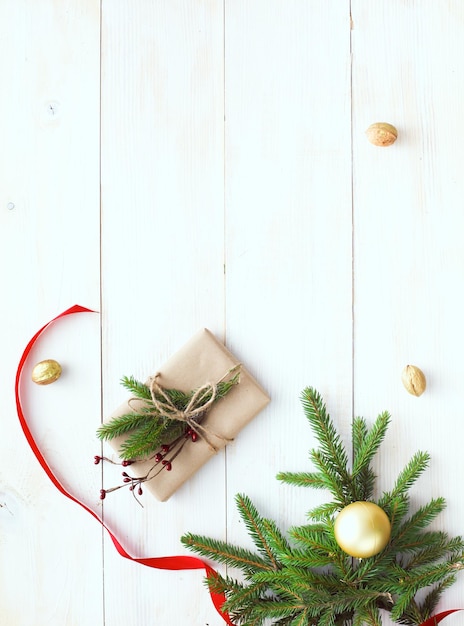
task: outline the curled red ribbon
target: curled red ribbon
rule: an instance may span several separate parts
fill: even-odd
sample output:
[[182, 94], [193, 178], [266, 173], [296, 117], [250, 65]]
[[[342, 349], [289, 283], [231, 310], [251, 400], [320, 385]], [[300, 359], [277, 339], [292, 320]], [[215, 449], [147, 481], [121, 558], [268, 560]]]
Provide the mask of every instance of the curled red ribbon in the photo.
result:
[[[126, 551], [115, 536], [96, 513], [68, 492], [64, 488], [56, 477], [46, 461], [35, 441], [30, 430], [22, 408], [20, 396], [20, 384], [22, 371], [29, 354], [40, 335], [55, 321], [70, 314], [78, 313], [95, 312], [79, 305], [74, 305], [54, 318], [37, 331], [27, 345], [20, 360], [17, 370], [15, 384], [15, 392], [17, 411], [21, 426], [29, 445], [44, 471], [57, 489], [65, 496], [83, 508], [99, 522], [108, 533], [116, 549], [121, 556], [145, 566], [158, 569], [173, 570], [185, 570], [204, 569], [208, 577], [217, 575], [216, 571], [199, 558], [185, 555], [179, 556], [140, 558], [134, 558]], [[229, 616], [221, 610], [226, 598], [223, 594], [210, 592], [212, 601], [219, 614], [228, 625], [233, 626]]]

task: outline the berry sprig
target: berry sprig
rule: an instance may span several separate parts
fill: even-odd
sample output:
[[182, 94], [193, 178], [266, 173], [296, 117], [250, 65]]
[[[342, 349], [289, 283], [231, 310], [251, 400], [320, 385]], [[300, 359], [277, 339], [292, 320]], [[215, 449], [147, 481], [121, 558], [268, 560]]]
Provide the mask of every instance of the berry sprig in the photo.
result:
[[[163, 442], [157, 452], [150, 457], [154, 462], [146, 474], [142, 476], [131, 476], [125, 471], [122, 472], [122, 484], [109, 488], [100, 490], [100, 499], [104, 500], [107, 494], [122, 488], [128, 487], [140, 505], [143, 506], [136, 496], [143, 496], [142, 484], [153, 479], [163, 471], [171, 471], [173, 462], [180, 452], [185, 444], [189, 440], [195, 443], [198, 439], [198, 433], [189, 427], [186, 427], [185, 432], [169, 444]], [[104, 456], [94, 455], [94, 464], [98, 464], [102, 461], [106, 461], [126, 468], [136, 462], [136, 460], [125, 459], [120, 463], [114, 461]]]

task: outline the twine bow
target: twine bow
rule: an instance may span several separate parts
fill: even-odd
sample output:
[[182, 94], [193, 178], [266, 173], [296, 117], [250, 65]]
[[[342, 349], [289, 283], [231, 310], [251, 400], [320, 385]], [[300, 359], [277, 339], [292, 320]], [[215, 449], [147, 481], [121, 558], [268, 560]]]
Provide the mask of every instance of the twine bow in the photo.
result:
[[217, 398], [219, 383], [233, 372], [241, 367], [241, 364], [237, 364], [227, 372], [220, 380], [215, 383], [208, 382], [195, 390], [187, 405], [184, 409], [179, 409], [173, 402], [164, 389], [156, 380], [162, 375], [159, 372], [149, 379], [148, 384], [150, 391], [152, 403], [156, 411], [162, 416], [171, 419], [185, 422], [191, 430], [207, 443], [211, 450], [216, 453], [218, 449], [210, 440], [207, 436], [213, 436], [227, 443], [233, 440], [215, 432], [200, 423]]

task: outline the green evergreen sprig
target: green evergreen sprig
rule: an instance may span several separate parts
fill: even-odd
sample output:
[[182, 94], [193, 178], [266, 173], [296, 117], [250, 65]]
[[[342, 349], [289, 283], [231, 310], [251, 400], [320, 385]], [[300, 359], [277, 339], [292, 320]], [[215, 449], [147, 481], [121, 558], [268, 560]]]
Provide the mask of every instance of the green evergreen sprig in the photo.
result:
[[[170, 418], [169, 414], [164, 414], [158, 410], [153, 401], [150, 387], [131, 376], [122, 378], [121, 383], [131, 394], [133, 398], [141, 401], [140, 406], [135, 410], [113, 418], [98, 428], [97, 435], [102, 441], [125, 437], [119, 449], [119, 456], [126, 461], [139, 460], [148, 458], [155, 454], [162, 445], [171, 443], [183, 435], [187, 430], [186, 423], [180, 420]], [[187, 393], [177, 389], [162, 389], [178, 411], [185, 411], [196, 391], [195, 389]], [[233, 387], [239, 383], [240, 372], [238, 371], [227, 380], [222, 380], [217, 383], [214, 402], [226, 396]], [[202, 397], [202, 401], [206, 402], [211, 399], [213, 391], [209, 388]], [[160, 401], [165, 400], [160, 395], [155, 393], [155, 397]]]
[[280, 472], [276, 478], [287, 484], [328, 490], [334, 500], [309, 510], [307, 524], [290, 528], [285, 536], [274, 521], [262, 517], [249, 498], [241, 493], [235, 497], [238, 512], [256, 548], [256, 552], [223, 541], [189, 533], [181, 538], [183, 545], [194, 552], [241, 572], [240, 578], [218, 573], [208, 575], [206, 582], [211, 591], [225, 594], [224, 612], [228, 612], [234, 624], [244, 626], [271, 624], [284, 626], [382, 626], [382, 612], [388, 612], [393, 621], [408, 626], [418, 626], [432, 615], [443, 592], [455, 582], [458, 572], [464, 568], [464, 541], [460, 536], [451, 538], [444, 531], [426, 530], [446, 506], [443, 498], [434, 498], [411, 513], [409, 491], [428, 466], [431, 457], [425, 452], [417, 452], [400, 473], [391, 491], [383, 493], [376, 503], [387, 513], [391, 523], [391, 538], [383, 551], [369, 558], [357, 559], [348, 556], [337, 543], [334, 533], [335, 516], [342, 508], [358, 500], [374, 500], [375, 476], [371, 464], [385, 436], [391, 418], [387, 412], [381, 413], [370, 429], [363, 417], [352, 421], [352, 446], [353, 460], [350, 467], [347, 452], [318, 392], [309, 386], [301, 393], [303, 409], [320, 447], [311, 451], [310, 456], [316, 471], [306, 472]]

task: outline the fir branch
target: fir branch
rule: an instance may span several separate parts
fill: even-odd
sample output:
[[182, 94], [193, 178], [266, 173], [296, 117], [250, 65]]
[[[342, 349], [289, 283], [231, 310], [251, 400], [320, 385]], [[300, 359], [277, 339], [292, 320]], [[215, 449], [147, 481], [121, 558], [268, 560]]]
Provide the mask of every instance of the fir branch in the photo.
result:
[[445, 501], [443, 497], [433, 499], [428, 503], [419, 508], [417, 512], [413, 514], [410, 518], [400, 525], [398, 529], [392, 532], [391, 545], [398, 551], [408, 550], [408, 546], [415, 544], [417, 533], [430, 524], [445, 508]]
[[340, 579], [334, 574], [329, 574], [319, 571], [310, 570], [302, 568], [285, 568], [287, 569], [272, 572], [268, 571], [257, 572], [252, 579], [257, 582], [266, 582], [271, 589], [278, 585], [283, 586], [292, 583], [297, 596], [311, 593], [317, 594], [319, 603], [322, 607], [323, 602], [332, 599], [333, 591], [340, 588]]
[[373, 603], [366, 606], [358, 609], [355, 613], [353, 621], [353, 626], [382, 626], [382, 623], [380, 613], [377, 607]]
[[270, 546], [272, 553], [276, 555], [278, 562], [284, 556], [290, 555], [292, 552], [292, 548], [284, 535], [273, 520], [263, 519], [262, 522], [262, 531], [268, 545]]
[[[398, 596], [396, 601], [391, 611], [391, 619], [399, 622], [402, 620], [404, 620], [400, 623], [412, 624], [405, 616], [407, 615], [408, 608], [413, 601], [416, 592], [410, 589], [409, 589]], [[408, 621], [403, 621], [406, 619]]]
[[[289, 626], [306, 626], [310, 623], [308, 620], [309, 617], [307, 609], [306, 609], [300, 613], [294, 618], [293, 618], [291, 622], [289, 622]], [[283, 625], [282, 621], [281, 624]]]
[[307, 517], [315, 521], [321, 521], [325, 520], [333, 515], [340, 510], [340, 504], [332, 502], [330, 503], [324, 503], [312, 509], [307, 513]]
[[219, 399], [225, 397], [233, 387], [239, 383], [240, 379], [240, 370], [230, 379], [225, 381], [221, 381], [217, 384], [216, 395], [216, 399]]
[[436, 584], [456, 571], [455, 563], [452, 560], [441, 563], [423, 566], [415, 568], [412, 570], [405, 570], [406, 575], [402, 583], [402, 585], [408, 594], [411, 592], [414, 596], [420, 589]]
[[261, 598], [267, 591], [267, 585], [263, 582], [253, 582], [247, 586], [243, 586], [240, 588], [235, 590], [234, 593], [229, 596], [223, 606], [223, 611], [228, 612], [235, 612], [245, 608], [250, 604]]
[[430, 455], [426, 452], [418, 451], [412, 458], [403, 470], [399, 475], [392, 491], [384, 494], [379, 503], [380, 508], [388, 507], [390, 501], [397, 497], [404, 496], [428, 466], [430, 459]]
[[423, 602], [419, 605], [421, 618], [420, 624], [427, 619], [433, 614], [444, 591], [455, 583], [456, 579], [456, 574], [451, 574], [446, 577], [438, 584], [433, 587], [424, 598]]
[[306, 608], [304, 604], [300, 601], [269, 599], [263, 598], [255, 602], [250, 613], [254, 617], [258, 617], [262, 619], [267, 618], [269, 619], [286, 617], [293, 618], [294, 612], [300, 612]]
[[332, 464], [328, 462], [328, 458], [318, 450], [310, 450], [310, 457], [315, 466], [320, 470], [319, 473], [326, 489], [332, 494], [339, 506], [341, 508], [354, 501], [352, 494], [348, 493], [347, 494], [346, 483], [340, 481], [340, 477], [336, 468], [333, 468]]
[[[356, 492], [356, 499], [361, 500], [369, 500], [372, 496], [374, 488], [376, 476], [369, 464], [367, 463], [362, 468], [358, 467], [354, 480]], [[364, 443], [368, 435], [368, 431], [365, 419], [357, 416], [353, 421], [352, 428], [353, 456], [353, 464], [359, 463], [359, 459], [363, 454]]]
[[121, 378], [121, 385], [133, 395], [134, 397], [145, 400], [151, 400], [151, 393], [149, 387], [145, 384], [137, 380], [132, 376], [125, 376]]
[[405, 495], [388, 498], [388, 504], [383, 504], [383, 498], [377, 503], [386, 513], [390, 521], [393, 535], [395, 535], [401, 523], [401, 521], [407, 514], [409, 510], [409, 498]]
[[183, 433], [184, 427], [183, 423], [172, 420], [158, 421], [152, 420], [131, 433], [121, 444], [118, 452], [121, 458], [127, 460], [147, 458], [153, 454], [153, 450], [157, 448], [160, 444], [161, 440], [165, 440], [168, 444]]
[[241, 548], [237, 546], [232, 546], [226, 542], [205, 537], [198, 535], [187, 533], [180, 539], [184, 546], [197, 553], [203, 556], [232, 567], [240, 569], [247, 575], [251, 575], [256, 570], [272, 570], [272, 567], [267, 560], [246, 549]]
[[335, 428], [326, 410], [326, 407], [319, 393], [311, 387], [307, 387], [302, 393], [301, 398], [302, 405], [306, 416], [312, 427], [315, 435], [320, 444], [321, 453], [332, 462], [342, 482], [347, 485], [351, 485], [351, 477], [347, 469], [348, 461], [347, 453]]
[[[173, 388], [171, 389], [163, 389], [164, 392], [175, 406], [177, 409], [182, 410], [187, 406], [192, 396], [192, 392], [187, 393], [182, 391], [178, 389]], [[159, 401], [164, 401], [161, 395], [155, 394]]]
[[319, 524], [317, 525], [310, 525], [293, 527], [289, 530], [289, 534], [297, 543], [305, 545], [308, 550], [317, 550], [326, 554], [332, 556], [340, 549], [334, 538], [333, 532], [333, 528], [330, 528], [326, 525]]
[[372, 494], [372, 488], [374, 483], [375, 477], [374, 473], [370, 469], [370, 465], [384, 438], [391, 418], [388, 412], [383, 412], [378, 417], [370, 431], [363, 430], [363, 437], [362, 441], [357, 440], [356, 445], [353, 449], [354, 453], [352, 474], [355, 481], [357, 495], [357, 499], [364, 500], [368, 499]]
[[354, 417], [352, 424], [352, 438], [353, 460], [354, 462], [359, 455], [361, 450], [368, 435], [368, 431], [367, 424], [365, 419], [361, 417]]
[[[349, 473], [345, 450], [318, 393], [310, 387], [303, 391], [302, 401], [307, 418], [320, 444], [320, 448], [309, 452], [317, 472], [281, 472], [276, 477], [287, 484], [330, 490], [332, 501], [317, 506], [308, 512], [309, 524], [293, 527], [287, 532], [288, 540], [273, 521], [262, 517], [249, 499], [242, 494], [235, 497], [240, 514], [259, 554], [226, 543], [186, 534], [182, 542], [189, 548], [224, 564], [241, 569], [246, 580], [243, 584], [222, 576], [212, 582], [214, 588], [226, 595], [226, 606], [234, 623], [245, 626], [341, 626], [381, 626], [381, 609], [390, 612], [393, 621], [410, 626], [418, 626], [433, 613], [443, 591], [455, 581], [457, 573], [464, 568], [464, 542], [461, 537], [449, 538], [445, 532], [425, 530], [445, 507], [444, 498], [436, 498], [409, 514], [409, 490], [428, 465], [429, 454], [417, 452], [399, 475], [392, 490], [383, 494], [377, 504], [387, 513], [391, 523], [391, 537], [386, 547], [376, 555], [360, 560], [350, 558], [336, 542], [334, 534], [334, 517], [341, 508], [358, 498], [372, 499], [375, 477], [371, 464], [383, 440], [390, 418], [387, 412], [380, 414], [370, 431], [363, 418], [355, 418], [353, 425], [353, 471]], [[429, 589], [421, 605], [416, 598], [422, 589]]]
[[415, 624], [420, 624], [424, 621], [422, 618], [422, 614], [419, 607], [414, 599], [410, 601], [410, 602], [404, 612], [398, 620], [400, 623], [412, 625]]
[[243, 589], [248, 588], [241, 582], [227, 575], [223, 575], [217, 571], [209, 571], [204, 580], [205, 584], [212, 593], [231, 595], [241, 591]]
[[464, 544], [461, 537], [456, 537], [450, 540], [447, 534], [441, 531], [432, 531], [419, 534], [415, 543], [411, 542], [402, 550], [413, 553], [409, 559], [405, 559], [406, 563], [403, 567], [407, 570], [416, 567], [434, 562], [453, 554], [461, 554], [464, 550]]
[[323, 551], [318, 551], [314, 549], [310, 551], [306, 550], [296, 550], [294, 549], [291, 554], [282, 555], [281, 559], [283, 564], [287, 567], [294, 568], [317, 568], [329, 566], [334, 564], [334, 555]]
[[309, 487], [317, 489], [327, 489], [327, 482], [325, 478], [321, 473], [317, 472], [279, 472], [276, 477], [279, 480], [287, 484], [304, 487]]
[[97, 436], [102, 440], [110, 440], [125, 435], [125, 434], [145, 425], [153, 419], [145, 413], [129, 413], [115, 417], [111, 421], [100, 426], [97, 431]]
[[278, 569], [279, 565], [267, 540], [263, 525], [263, 521], [256, 508], [249, 498], [243, 494], [236, 495], [236, 504], [240, 515], [249, 533], [259, 552], [274, 569]]

